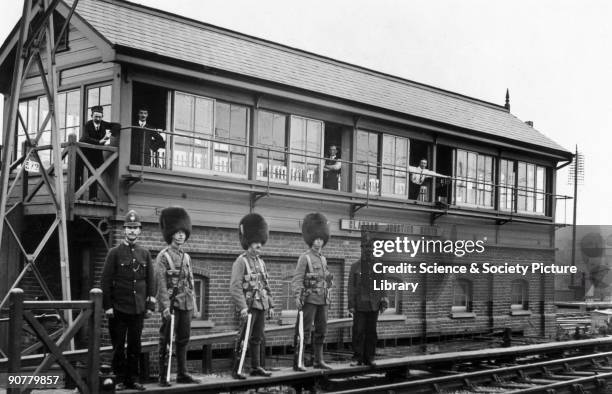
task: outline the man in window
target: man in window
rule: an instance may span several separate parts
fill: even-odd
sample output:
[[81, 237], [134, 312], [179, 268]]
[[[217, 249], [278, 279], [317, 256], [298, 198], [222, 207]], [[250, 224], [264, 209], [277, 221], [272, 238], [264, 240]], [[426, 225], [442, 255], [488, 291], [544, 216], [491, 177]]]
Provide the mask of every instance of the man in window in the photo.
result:
[[176, 341], [177, 383], [199, 383], [199, 379], [192, 377], [187, 371], [186, 359], [191, 327], [191, 320], [194, 315], [199, 316], [195, 299], [194, 280], [190, 256], [183, 251], [183, 245], [189, 238], [192, 228], [190, 217], [182, 207], [170, 207], [162, 210], [160, 216], [160, 226], [165, 241], [169, 246], [159, 253], [156, 260], [157, 274], [157, 297], [159, 309], [162, 314], [162, 324], [160, 328], [159, 351], [159, 385], [166, 388], [171, 385], [167, 378], [169, 365], [168, 359], [171, 355], [171, 348], [169, 350], [171, 322], [174, 317], [174, 330]]
[[[133, 209], [127, 213], [124, 223], [124, 229], [125, 239], [117, 246], [111, 249], [107, 255], [101, 281], [101, 285], [103, 292], [103, 307], [109, 320], [109, 328], [113, 351], [112, 367], [119, 380], [118, 390], [125, 388], [140, 390], [144, 390], [144, 386], [136, 381], [138, 375], [138, 364], [141, 351], [141, 337], [144, 319], [150, 317], [155, 307], [155, 300], [153, 296], [155, 287], [154, 267], [149, 251], [136, 243], [141, 231], [141, 224], [139, 215]], [[127, 358], [125, 352], [125, 345], [127, 337]]]
[[[268, 239], [268, 224], [260, 214], [252, 213], [243, 217], [239, 224], [239, 237], [241, 245], [246, 252], [240, 255], [233, 264], [230, 285], [230, 292], [232, 301], [241, 320], [241, 327], [236, 339], [232, 375], [236, 379], [247, 379], [242, 372], [240, 363], [245, 357], [241, 354], [246, 351], [246, 346], [240, 346], [248, 341], [251, 357], [251, 376], [268, 376], [272, 374], [261, 366], [261, 344], [264, 339], [264, 330], [266, 315], [271, 316], [274, 307], [269, 285], [269, 278], [264, 261], [260, 257], [261, 251]], [[247, 338], [247, 332], [250, 328], [250, 332]]]
[[133, 153], [132, 160], [133, 164], [143, 165], [147, 166], [160, 167], [158, 150], [165, 148], [166, 144], [165, 140], [155, 128], [148, 122], [149, 112], [145, 106], [139, 106], [136, 125], [133, 129], [133, 134], [132, 141], [133, 147], [132, 149]]
[[[312, 346], [315, 361], [309, 360], [304, 364], [308, 366], [312, 365], [318, 369], [331, 369], [331, 366], [323, 361], [323, 348], [327, 327], [328, 308], [331, 303], [331, 289], [333, 285], [333, 277], [328, 268], [326, 258], [322, 254], [322, 250], [329, 240], [330, 234], [329, 224], [326, 217], [319, 213], [310, 213], [303, 218], [302, 231], [303, 239], [308, 245], [310, 249], [299, 257], [292, 282], [297, 308], [303, 312], [303, 334], [305, 343], [308, 343], [311, 337], [312, 326], [314, 321], [314, 342]], [[303, 372], [304, 368], [299, 367], [301, 361], [294, 357], [294, 370]]]
[[373, 240], [370, 232], [363, 231], [361, 245], [362, 250], [361, 259], [351, 265], [347, 289], [348, 303], [349, 312], [353, 315], [353, 335], [352, 342], [355, 359], [354, 367], [363, 365], [374, 366], [374, 361], [377, 338], [377, 325], [378, 315], [383, 313], [388, 308], [388, 301], [385, 290], [374, 291], [374, 281], [382, 278], [382, 274], [376, 274], [373, 270], [374, 258], [372, 254], [373, 248]]
[[[110, 142], [112, 129], [111, 124], [103, 120], [103, 106], [95, 106], [91, 108], [91, 119], [85, 125], [83, 134], [79, 142], [95, 145], [108, 145]], [[95, 170], [103, 164], [103, 154], [102, 150], [89, 148], [82, 148], [83, 154]], [[84, 183], [83, 174], [85, 166], [84, 162], [77, 155], [76, 168], [76, 184], [77, 188]], [[98, 200], [97, 191], [98, 185], [96, 181], [89, 187], [89, 200]]]
[[412, 172], [410, 176], [411, 182], [412, 182], [410, 194], [410, 199], [422, 201], [428, 201], [428, 185], [430, 181], [431, 177], [428, 173], [427, 166], [428, 164], [427, 159], [424, 158], [420, 160], [419, 166], [416, 170], [416, 172]]
[[338, 190], [338, 186], [341, 169], [341, 163], [339, 157], [337, 156], [338, 152], [336, 145], [329, 145], [329, 157], [325, 159], [325, 164], [323, 169], [324, 173], [323, 186], [326, 189]]

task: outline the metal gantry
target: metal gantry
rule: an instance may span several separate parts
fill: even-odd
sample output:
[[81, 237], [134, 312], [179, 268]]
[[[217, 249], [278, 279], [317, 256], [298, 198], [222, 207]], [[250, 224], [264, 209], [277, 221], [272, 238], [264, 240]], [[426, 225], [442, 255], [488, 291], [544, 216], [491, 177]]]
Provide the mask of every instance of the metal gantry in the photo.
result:
[[[58, 236], [62, 295], [63, 300], [71, 300], [69, 261], [67, 237], [67, 221], [60, 141], [56, 113], [57, 86], [58, 82], [55, 58], [55, 54], [63, 34], [68, 28], [70, 20], [79, 0], [75, 0], [59, 34], [55, 40], [53, 19], [59, 0], [24, 0], [22, 16], [19, 25], [19, 36], [16, 48], [9, 103], [6, 114], [4, 126], [4, 142], [2, 150], [2, 165], [0, 177], [0, 241], [6, 228], [17, 245], [26, 262], [20, 273], [0, 303], [0, 308], [5, 307], [10, 291], [18, 285], [28, 271], [32, 271], [47, 299], [54, 299], [37, 266], [41, 253], [56, 231]], [[28, 252], [25, 247], [22, 236], [12, 225], [9, 217], [12, 212], [22, 207], [23, 201], [16, 198], [11, 200], [12, 193], [21, 182], [25, 182], [24, 171], [39, 171], [55, 210], [55, 217], [45, 234], [39, 241], [33, 252]], [[22, 88], [28, 74], [34, 67], [38, 69], [49, 111], [36, 130], [35, 135], [30, 135], [23, 117], [19, 110], [19, 101]], [[26, 141], [24, 151], [21, 157], [15, 157], [16, 132], [18, 124], [24, 129]], [[51, 150], [52, 165], [47, 171], [39, 153], [44, 150]], [[49, 132], [50, 126], [51, 146], [39, 146], [43, 132]], [[64, 315], [65, 322], [70, 325], [72, 321], [71, 311], [66, 311]], [[1, 261], [0, 264], [18, 264], [14, 261]]]

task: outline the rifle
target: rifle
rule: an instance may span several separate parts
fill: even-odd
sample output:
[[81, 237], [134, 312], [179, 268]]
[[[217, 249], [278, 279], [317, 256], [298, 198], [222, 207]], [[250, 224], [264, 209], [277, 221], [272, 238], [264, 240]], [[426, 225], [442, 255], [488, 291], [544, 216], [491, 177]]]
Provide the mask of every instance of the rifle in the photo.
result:
[[299, 343], [298, 360], [298, 367], [303, 369], [304, 365], [303, 358], [304, 336], [304, 330], [303, 311], [299, 309], [298, 316], [298, 339]]
[[247, 318], [242, 320], [242, 323], [238, 334], [239, 338], [236, 342], [235, 351], [236, 355], [240, 350], [240, 355], [238, 367], [236, 372], [240, 375], [242, 371], [243, 366], [247, 350], [251, 327], [252, 315], [251, 313], [247, 313]]
[[166, 381], [169, 382], [170, 380], [171, 367], [172, 345], [174, 330], [175, 320], [173, 312], [173, 308], [171, 306], [170, 313], [170, 337], [169, 341], [168, 360], [168, 364], [166, 376]]

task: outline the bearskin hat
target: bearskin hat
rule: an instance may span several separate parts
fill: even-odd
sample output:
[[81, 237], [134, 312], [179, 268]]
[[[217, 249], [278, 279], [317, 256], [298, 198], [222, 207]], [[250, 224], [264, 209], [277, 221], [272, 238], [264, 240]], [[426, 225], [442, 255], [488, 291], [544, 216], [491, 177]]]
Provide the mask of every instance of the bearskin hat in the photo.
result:
[[268, 241], [268, 225], [265, 219], [260, 215], [256, 213], [249, 213], [240, 220], [239, 227], [239, 239], [243, 249], [247, 250], [252, 243], [259, 242], [263, 245]]
[[188, 239], [192, 230], [191, 220], [186, 210], [180, 207], [169, 207], [161, 210], [160, 221], [160, 226], [164, 239], [167, 244], [171, 244], [173, 235], [180, 230], [184, 231], [186, 235], [186, 240]]
[[302, 227], [302, 233], [304, 241], [311, 247], [315, 239], [319, 238], [323, 240], [325, 246], [329, 240], [330, 234], [329, 224], [327, 218], [323, 214], [319, 213], [310, 213], [305, 216], [303, 220]]

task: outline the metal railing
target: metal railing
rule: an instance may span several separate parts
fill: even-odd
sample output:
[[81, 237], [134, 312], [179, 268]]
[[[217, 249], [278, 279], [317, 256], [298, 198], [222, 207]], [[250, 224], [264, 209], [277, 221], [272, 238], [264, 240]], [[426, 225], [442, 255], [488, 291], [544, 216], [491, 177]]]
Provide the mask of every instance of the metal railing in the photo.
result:
[[[265, 182], [267, 186], [282, 184], [341, 191], [365, 196], [366, 200], [384, 198], [440, 204], [450, 206], [491, 210], [506, 214], [522, 214], [542, 216], [552, 216], [553, 200], [568, 200], [569, 196], [560, 196], [546, 191], [484, 180], [482, 176], [472, 177], [454, 177], [406, 165], [396, 165], [339, 159], [341, 166], [336, 185], [330, 186], [324, 182], [326, 157], [316, 153], [264, 145], [252, 145], [243, 140], [227, 138], [209, 138], [197, 135], [131, 127], [145, 132], [140, 134], [141, 140], [131, 152], [131, 164], [147, 167], [217, 174]], [[148, 149], [146, 132], [160, 134], [165, 141], [165, 148], [156, 150]], [[413, 176], [421, 177], [423, 182], [419, 184], [413, 182]]]

